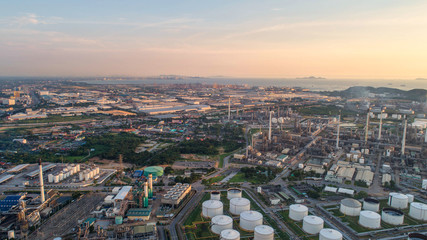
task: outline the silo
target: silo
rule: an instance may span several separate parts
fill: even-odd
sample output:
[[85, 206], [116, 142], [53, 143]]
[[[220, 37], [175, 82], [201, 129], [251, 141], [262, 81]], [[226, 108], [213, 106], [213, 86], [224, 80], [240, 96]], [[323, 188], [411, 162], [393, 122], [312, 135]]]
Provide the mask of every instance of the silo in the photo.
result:
[[381, 217], [383, 221], [389, 224], [394, 225], [399, 225], [403, 224], [404, 218], [404, 213], [396, 209], [392, 208], [384, 208], [382, 211]]
[[78, 172], [76, 164], [75, 166], [74, 164], [73, 169], [74, 174]]
[[240, 228], [246, 231], [254, 231], [255, 227], [259, 225], [262, 225], [263, 221], [263, 217], [262, 214], [256, 211], [245, 211], [240, 214]]
[[220, 240], [240, 240], [240, 233], [237, 231], [233, 229], [222, 230], [220, 237]]
[[84, 173], [83, 172], [79, 172], [79, 181], [83, 181], [84, 179]]
[[53, 183], [54, 182], [54, 178], [53, 174], [48, 174], [48, 181], [49, 183]]
[[64, 173], [62, 171], [58, 174], [59, 180], [60, 181], [62, 181], [64, 178]]
[[254, 232], [254, 240], [274, 240], [274, 230], [272, 227], [265, 225], [259, 225], [255, 227]]
[[381, 216], [377, 213], [372, 211], [366, 210], [360, 212], [359, 220], [359, 224], [364, 227], [372, 229], [377, 229], [381, 227]]
[[100, 168], [98, 167], [95, 168], [96, 175], [98, 175], [100, 172]]
[[90, 180], [90, 176], [89, 171], [86, 170], [84, 173], [84, 177], [85, 181], [86, 181]]
[[407, 208], [408, 202], [408, 196], [405, 195], [400, 193], [393, 193], [393, 192], [389, 194], [389, 196], [388, 205], [394, 208], [399, 209], [403, 209]]
[[91, 180], [94, 176], [94, 171], [95, 170], [91, 169], [89, 171], [89, 177]]
[[344, 198], [346, 199], [341, 200], [340, 208], [340, 212], [346, 215], [351, 216], [357, 216], [360, 214], [361, 208], [361, 203], [358, 201], [354, 199], [348, 198]]
[[74, 173], [74, 168], [72, 167], [68, 167], [68, 169], [70, 176], [74, 174], [75, 172]]
[[233, 225], [233, 220], [231, 217], [224, 215], [218, 215], [214, 217], [213, 217], [211, 221], [212, 224], [211, 229], [213, 233], [217, 234], [221, 234], [222, 231], [228, 229], [232, 229]]
[[303, 219], [303, 229], [306, 233], [311, 234], [317, 234], [322, 230], [324, 225], [324, 221], [322, 218], [312, 215], [308, 216], [305, 216]]
[[342, 240], [343, 236], [339, 231], [333, 229], [327, 228], [325, 228], [321, 230], [319, 234], [319, 240]]
[[209, 199], [214, 200], [220, 200], [220, 192], [218, 191], [212, 191], [211, 194], [211, 198]]
[[414, 195], [410, 194], [406, 194], [406, 195], [408, 198], [408, 203], [412, 203], [414, 200]]
[[54, 183], [59, 183], [59, 177], [60, 176], [56, 175], [54, 177]]
[[422, 203], [418, 202], [414, 202], [410, 204], [409, 216], [413, 218], [418, 220], [422, 220], [427, 221], [427, 204]]
[[232, 198], [230, 201], [230, 212], [234, 215], [240, 215], [241, 212], [250, 210], [250, 202], [248, 199], [244, 198]]
[[80, 172], [80, 164], [78, 164], [76, 165], [77, 169], [77, 172]]
[[363, 204], [363, 209], [366, 210], [377, 212], [379, 211], [380, 204], [378, 200], [373, 198], [365, 198]]
[[304, 217], [308, 215], [308, 209], [306, 206], [299, 204], [291, 204], [289, 210], [289, 216], [292, 220], [297, 221], [302, 221]]
[[221, 201], [215, 200], [208, 200], [202, 203], [202, 215], [205, 217], [211, 218], [217, 215], [222, 215], [223, 213], [223, 204]]
[[242, 190], [237, 188], [231, 188], [227, 190], [227, 199], [231, 200], [233, 198], [241, 198], [242, 196]]

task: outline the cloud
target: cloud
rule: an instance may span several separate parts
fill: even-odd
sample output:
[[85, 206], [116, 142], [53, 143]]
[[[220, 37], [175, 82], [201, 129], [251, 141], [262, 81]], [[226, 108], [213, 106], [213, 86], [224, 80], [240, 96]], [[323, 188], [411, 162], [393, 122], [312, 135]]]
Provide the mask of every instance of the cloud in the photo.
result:
[[12, 23], [22, 26], [27, 25], [33, 25], [42, 24], [46, 24], [46, 22], [40, 18], [40, 17], [33, 13], [29, 13], [25, 15], [13, 18]]

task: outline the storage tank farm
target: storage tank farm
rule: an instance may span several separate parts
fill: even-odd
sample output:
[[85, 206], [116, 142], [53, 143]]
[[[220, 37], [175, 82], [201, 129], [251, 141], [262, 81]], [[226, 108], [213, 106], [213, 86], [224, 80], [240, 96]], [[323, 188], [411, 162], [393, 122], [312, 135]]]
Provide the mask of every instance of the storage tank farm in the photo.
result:
[[219, 201], [221, 196], [219, 191], [212, 191], [211, 194], [211, 198], [209, 199], [213, 200], [217, 200]]
[[208, 200], [202, 203], [202, 214], [203, 216], [208, 218], [212, 218], [218, 215], [223, 215], [223, 204], [221, 201], [215, 200]]
[[372, 211], [377, 212], [379, 211], [380, 203], [377, 199], [371, 198], [365, 198], [363, 204], [363, 208], [364, 210], [368, 210]]
[[247, 211], [241, 212], [240, 217], [240, 228], [246, 231], [250, 231], [248, 232], [254, 231], [255, 227], [259, 225], [262, 225], [263, 221], [263, 217], [262, 214], [257, 211], [254, 211], [251, 210]]
[[427, 221], [427, 204], [422, 203], [418, 202], [412, 202], [410, 205], [409, 216], [415, 219], [420, 220]]
[[342, 240], [343, 238], [343, 234], [338, 231], [333, 229], [327, 228], [323, 228], [319, 233], [319, 240]]
[[346, 215], [351, 216], [357, 216], [360, 214], [361, 208], [361, 203], [358, 201], [354, 199], [348, 198], [344, 198], [346, 199], [341, 200], [340, 208], [340, 212]]
[[410, 194], [406, 194], [406, 195], [408, 198], [408, 203], [412, 203], [414, 200], [414, 195]]
[[299, 204], [291, 204], [289, 210], [289, 216], [292, 220], [297, 221], [302, 221], [304, 217], [308, 215], [308, 209], [306, 206]]
[[251, 210], [250, 209], [250, 202], [248, 199], [244, 198], [232, 198], [230, 201], [230, 212], [234, 215], [240, 215], [242, 212]]
[[398, 193], [393, 192], [389, 194], [388, 203], [388, 205], [394, 208], [399, 209], [406, 209], [408, 206], [408, 196], [400, 193]]
[[306, 215], [303, 219], [303, 229], [306, 233], [313, 234], [317, 234], [323, 229], [324, 225], [324, 220], [321, 218], [317, 216], [311, 215], [307, 216]]
[[233, 229], [228, 229], [221, 231], [220, 238], [220, 240], [240, 240], [240, 233], [237, 231]]
[[366, 210], [364, 210], [360, 212], [359, 220], [359, 224], [364, 227], [372, 229], [377, 229], [381, 227], [381, 216], [377, 213], [372, 211]]
[[233, 220], [231, 217], [224, 215], [216, 215], [218, 216], [214, 216], [211, 220], [211, 229], [213, 233], [217, 234], [221, 234], [222, 231], [228, 229], [232, 229], [233, 225]]
[[241, 198], [242, 196], [242, 190], [237, 188], [231, 188], [227, 190], [227, 199], [230, 200], [234, 198]]
[[402, 211], [392, 208], [383, 208], [382, 211], [381, 217], [384, 222], [393, 225], [399, 225], [403, 224], [404, 220], [404, 214]]
[[274, 240], [274, 230], [272, 227], [265, 225], [259, 225], [254, 228], [254, 240]]

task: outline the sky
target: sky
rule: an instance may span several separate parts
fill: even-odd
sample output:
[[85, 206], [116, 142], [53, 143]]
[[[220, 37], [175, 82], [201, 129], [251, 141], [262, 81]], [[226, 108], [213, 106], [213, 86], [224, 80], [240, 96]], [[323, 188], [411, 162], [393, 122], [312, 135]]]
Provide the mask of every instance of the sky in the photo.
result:
[[361, 0], [357, 1], [343, 0], [279, 0], [275, 1], [229, 0], [203, 1], [199, 0], [117, 1], [102, 0], [80, 1], [50, 0], [0, 1], [0, 76], [152, 76], [169, 74], [208, 77], [214, 76], [284, 78], [315, 76], [330, 78], [395, 79], [427, 78], [427, 0]]

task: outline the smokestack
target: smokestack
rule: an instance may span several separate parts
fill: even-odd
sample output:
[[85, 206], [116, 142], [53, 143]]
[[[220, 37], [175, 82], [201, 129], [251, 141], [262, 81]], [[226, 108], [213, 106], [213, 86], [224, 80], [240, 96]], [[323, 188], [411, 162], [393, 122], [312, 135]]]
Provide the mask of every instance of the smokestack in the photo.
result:
[[403, 156], [405, 154], [406, 140], [407, 123], [407, 119], [405, 114], [404, 121], [404, 130], [402, 138], [402, 144], [401, 155]]
[[152, 190], [153, 189], [152, 180], [152, 174], [149, 174], [148, 182], [149, 186], [149, 189]]
[[272, 124], [272, 114], [275, 112], [271, 111], [270, 112], [269, 123], [269, 127], [268, 140], [271, 141], [272, 129], [271, 130]]
[[426, 126], [425, 133], [425, 140], [424, 140], [426, 144], [427, 142], [427, 128]]
[[232, 120], [231, 119], [231, 99], [229, 96], [228, 110], [228, 121]]
[[336, 145], [336, 149], [339, 149], [339, 145], [340, 129], [340, 121], [341, 115], [339, 115], [338, 118], [337, 132]]
[[43, 178], [42, 163], [40, 158], [39, 161], [39, 172], [40, 170], [39, 175], [40, 183], [41, 199], [41, 203], [44, 203], [45, 202], [44, 187]]
[[145, 198], [148, 198], [148, 182], [146, 181], [144, 186], [144, 190]]
[[368, 136], [369, 128], [369, 124], [370, 110], [368, 110], [367, 115], [366, 121], [365, 132], [365, 138], [364, 142], [365, 140], [365, 145], [367, 145]]
[[379, 129], [378, 140], [381, 140], [382, 126], [383, 113], [383, 109], [382, 108], [380, 114], [380, 118]]

